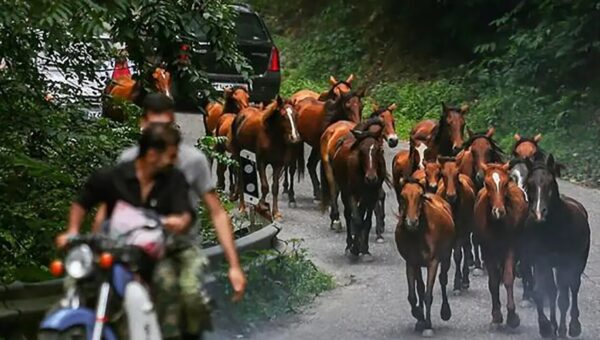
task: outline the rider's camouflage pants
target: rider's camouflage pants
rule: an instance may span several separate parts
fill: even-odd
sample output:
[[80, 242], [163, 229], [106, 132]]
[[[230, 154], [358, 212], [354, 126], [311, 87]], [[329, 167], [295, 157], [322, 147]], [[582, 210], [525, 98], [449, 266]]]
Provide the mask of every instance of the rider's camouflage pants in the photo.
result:
[[180, 330], [190, 334], [197, 334], [201, 331], [210, 330], [212, 326], [210, 318], [209, 301], [207, 296], [202, 289], [202, 273], [208, 261], [197, 246], [191, 246], [182, 250], [169, 254], [157, 264], [154, 276], [154, 281], [157, 311], [164, 339], [181, 337]]

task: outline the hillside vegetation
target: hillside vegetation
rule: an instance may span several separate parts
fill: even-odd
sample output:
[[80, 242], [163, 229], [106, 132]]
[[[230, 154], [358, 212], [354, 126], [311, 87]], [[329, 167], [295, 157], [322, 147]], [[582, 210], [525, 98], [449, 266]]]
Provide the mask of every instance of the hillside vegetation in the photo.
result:
[[368, 87], [369, 101], [382, 104], [397, 103], [397, 128], [404, 138], [414, 123], [424, 118], [438, 118], [441, 102], [470, 104], [468, 126], [475, 132], [494, 125], [497, 129], [496, 137], [508, 153], [512, 145], [514, 133], [531, 136], [540, 131], [545, 136], [541, 146], [555, 154], [568, 168], [566, 177], [592, 185], [600, 185], [600, 158], [596, 150], [600, 141], [600, 3], [592, 0], [566, 1], [535, 0], [531, 1], [491, 1], [475, 0], [456, 2], [427, 0], [418, 2], [402, 0], [323, 1], [297, 0], [284, 1], [252, 0], [252, 6], [265, 16], [283, 56], [284, 76], [283, 94], [287, 95], [304, 88], [323, 90], [328, 86], [327, 79], [330, 74], [344, 79], [350, 72], [358, 75], [357, 87]]

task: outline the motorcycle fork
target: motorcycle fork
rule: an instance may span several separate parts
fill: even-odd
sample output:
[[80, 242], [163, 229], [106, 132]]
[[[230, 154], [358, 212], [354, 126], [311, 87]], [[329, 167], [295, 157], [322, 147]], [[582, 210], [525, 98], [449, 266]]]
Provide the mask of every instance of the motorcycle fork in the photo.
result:
[[96, 319], [94, 325], [92, 336], [92, 340], [101, 340], [105, 323], [109, 322], [108, 321], [107, 312], [108, 303], [110, 292], [110, 282], [104, 282], [101, 284], [96, 310]]

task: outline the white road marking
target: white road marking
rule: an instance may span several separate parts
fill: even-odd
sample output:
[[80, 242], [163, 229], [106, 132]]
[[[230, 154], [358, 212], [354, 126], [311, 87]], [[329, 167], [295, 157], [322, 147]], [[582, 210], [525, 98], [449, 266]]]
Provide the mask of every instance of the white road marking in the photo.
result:
[[292, 110], [290, 107], [286, 107], [286, 112], [292, 128], [292, 136], [294, 139], [298, 139], [299, 138], [296, 126], [292, 116]]

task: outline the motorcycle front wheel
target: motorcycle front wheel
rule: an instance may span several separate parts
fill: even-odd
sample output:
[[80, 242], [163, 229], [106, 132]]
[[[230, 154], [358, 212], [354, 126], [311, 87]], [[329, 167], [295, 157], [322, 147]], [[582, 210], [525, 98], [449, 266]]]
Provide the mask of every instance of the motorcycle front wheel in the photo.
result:
[[76, 326], [60, 332], [56, 331], [41, 331], [38, 335], [38, 340], [86, 340], [86, 329], [80, 326]]

